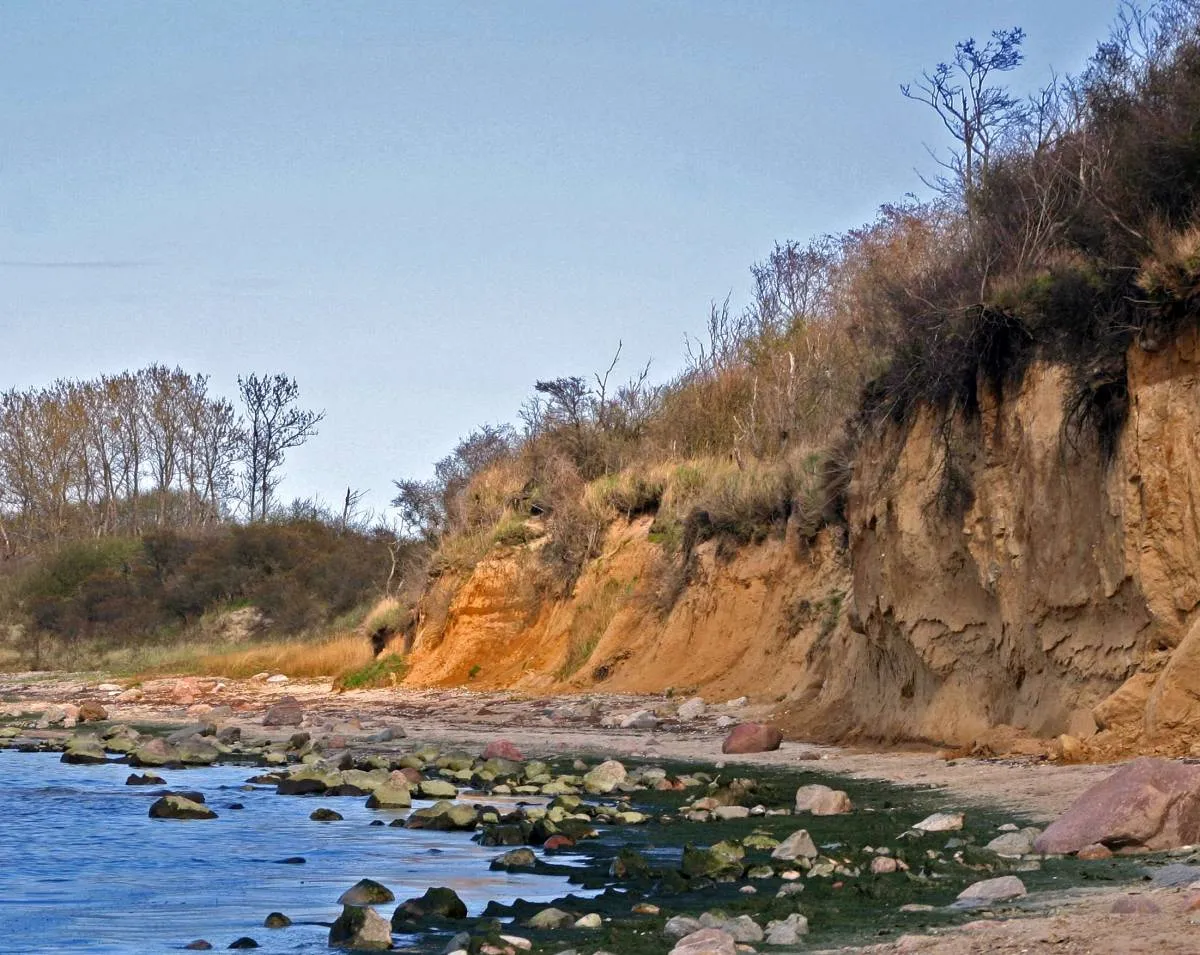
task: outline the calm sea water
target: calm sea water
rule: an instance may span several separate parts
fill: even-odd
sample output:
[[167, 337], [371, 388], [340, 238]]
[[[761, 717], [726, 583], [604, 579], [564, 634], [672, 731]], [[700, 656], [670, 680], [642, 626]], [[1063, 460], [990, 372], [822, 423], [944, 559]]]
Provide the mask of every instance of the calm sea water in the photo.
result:
[[[368, 826], [374, 818], [389, 822], [401, 813], [366, 810], [363, 797], [318, 798], [278, 797], [271, 789], [241, 790], [255, 769], [233, 766], [160, 772], [170, 788], [200, 790], [220, 818], [212, 821], [151, 820], [147, 813], [158, 787], [124, 786], [130, 768], [124, 765], [75, 766], [62, 764], [57, 754], [23, 754], [0, 750], [0, 953], [167, 953], [202, 937], [222, 951], [237, 937], [249, 935], [259, 941], [263, 953], [327, 952], [327, 927], [303, 922], [331, 922], [341, 910], [335, 899], [361, 877], [374, 878], [391, 888], [399, 900], [421, 894], [430, 885], [453, 886], [475, 915], [491, 900], [550, 900], [569, 891], [564, 878], [488, 872], [487, 863], [502, 850], [480, 848], [465, 835]], [[343, 822], [317, 823], [307, 817], [318, 805], [334, 808], [346, 817]], [[282, 911], [297, 924], [281, 931], [263, 928], [263, 918], [272, 911]], [[280, 865], [279, 859], [304, 856], [305, 865]], [[380, 906], [380, 913], [390, 918], [392, 906]], [[244, 804], [244, 810], [227, 809], [233, 801]]]

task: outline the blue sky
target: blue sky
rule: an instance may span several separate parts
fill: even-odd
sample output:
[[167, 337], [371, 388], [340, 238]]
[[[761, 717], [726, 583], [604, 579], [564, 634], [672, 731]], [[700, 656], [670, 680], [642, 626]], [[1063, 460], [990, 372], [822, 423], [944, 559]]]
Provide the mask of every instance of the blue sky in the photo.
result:
[[944, 142], [937, 118], [899, 95], [898, 86], [951, 53], [955, 40], [1018, 24], [1028, 31], [1027, 62], [1013, 82], [1024, 89], [1083, 64], [1115, 13], [1115, 0], [683, 2], [507, 3], [105, 1], [0, 4], [0, 323], [6, 339], [0, 389], [129, 369], [157, 361], [211, 374], [214, 388], [232, 396], [238, 372], [285, 371], [298, 379], [306, 403], [328, 412], [321, 434], [289, 460], [285, 496], [317, 494], [334, 501], [351, 484], [385, 505], [395, 476], [422, 475], [474, 424], [512, 419], [535, 379], [599, 370], [622, 339], [627, 373], [649, 358], [658, 379], [679, 369], [684, 336], [702, 329], [711, 300], [748, 292], [750, 266], [780, 240], [849, 228], [870, 218], [877, 205], [923, 189], [915, 169], [931, 170], [924, 145]]

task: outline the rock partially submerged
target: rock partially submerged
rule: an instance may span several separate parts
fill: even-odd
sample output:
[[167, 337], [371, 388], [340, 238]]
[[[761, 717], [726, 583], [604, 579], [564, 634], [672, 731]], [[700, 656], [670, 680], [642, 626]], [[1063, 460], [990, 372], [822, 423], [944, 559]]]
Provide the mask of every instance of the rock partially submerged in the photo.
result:
[[346, 905], [330, 930], [328, 944], [332, 947], [361, 951], [388, 950], [392, 948], [391, 927], [388, 921], [369, 907], [350, 905]]
[[1200, 767], [1163, 759], [1144, 757], [1132, 761], [1083, 793], [1062, 816], [1048, 827], [1035, 841], [1034, 848], [1038, 853], [1059, 854], [1072, 853], [1098, 843], [1110, 849], [1165, 850], [1200, 842]]
[[434, 918], [452, 920], [467, 918], [467, 907], [454, 890], [447, 887], [430, 887], [422, 896], [406, 900], [397, 907], [392, 918], [392, 925], [399, 931], [412, 923]]
[[71, 764], [95, 764], [107, 762], [107, 758], [101, 742], [97, 737], [89, 735], [79, 735], [71, 738], [68, 742], [61, 758], [61, 762]]
[[150, 818], [189, 820], [206, 820], [219, 818], [215, 812], [203, 804], [178, 794], [168, 793], [154, 802], [149, 809]]
[[386, 903], [394, 901], [395, 897], [391, 890], [382, 884], [374, 880], [364, 878], [341, 895], [337, 902], [344, 906], [366, 906]]

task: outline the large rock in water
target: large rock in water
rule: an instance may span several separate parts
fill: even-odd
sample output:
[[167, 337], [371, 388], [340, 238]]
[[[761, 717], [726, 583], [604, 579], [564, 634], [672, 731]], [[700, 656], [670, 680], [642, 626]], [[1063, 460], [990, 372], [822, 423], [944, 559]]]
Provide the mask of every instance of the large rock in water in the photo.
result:
[[1036, 852], [1056, 854], [1076, 852], [1097, 842], [1111, 849], [1128, 848], [1164, 850], [1200, 842], [1200, 767], [1157, 758], [1142, 757], [1126, 764], [1109, 777], [1084, 792], [1061, 817], [1049, 826], [1034, 842]]
[[129, 764], [136, 767], [156, 767], [180, 765], [182, 761], [178, 750], [161, 738], [152, 738], [139, 744], [130, 755]]
[[284, 697], [266, 711], [263, 720], [263, 726], [287, 726], [298, 725], [303, 721], [304, 713], [298, 700], [289, 695]]
[[772, 751], [779, 749], [782, 741], [782, 734], [776, 727], [760, 723], [741, 723], [732, 728], [721, 747], [724, 754], [739, 754]]
[[69, 740], [61, 758], [62, 762], [79, 764], [102, 763], [106, 762], [106, 754], [100, 741], [96, 736], [83, 735], [73, 737]]
[[339, 897], [338, 902], [344, 906], [356, 906], [361, 907], [394, 901], [395, 897], [390, 889], [376, 881], [364, 878], [345, 892]]
[[429, 887], [423, 896], [406, 900], [397, 907], [392, 918], [392, 924], [399, 932], [401, 926], [431, 918], [436, 918], [457, 920], [466, 918], [468, 910], [465, 904], [452, 889], [445, 887]]
[[154, 818], [190, 820], [194, 819], [203, 820], [218, 818], [216, 813], [201, 803], [192, 800], [180, 795], [169, 793], [154, 802], [149, 809], [149, 817]]
[[392, 948], [391, 929], [389, 922], [369, 907], [352, 906], [348, 905], [343, 907], [342, 913], [331, 927], [329, 935], [329, 946], [350, 949], [355, 951], [372, 950], [387, 950]]

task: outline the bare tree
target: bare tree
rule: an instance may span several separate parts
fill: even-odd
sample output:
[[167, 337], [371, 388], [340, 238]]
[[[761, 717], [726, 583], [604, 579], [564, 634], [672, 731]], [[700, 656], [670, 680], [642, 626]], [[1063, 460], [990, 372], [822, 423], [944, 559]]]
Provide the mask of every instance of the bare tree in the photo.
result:
[[1023, 122], [1026, 105], [1006, 89], [991, 82], [994, 74], [1012, 71], [1023, 61], [1024, 30], [1017, 28], [993, 31], [990, 41], [982, 45], [972, 38], [956, 43], [954, 58], [948, 63], [939, 63], [932, 72], [926, 71], [917, 82], [901, 85], [901, 92], [906, 97], [930, 106], [957, 144], [948, 158], [937, 161], [952, 174], [926, 183], [944, 193], [962, 200], [970, 216], [973, 211], [975, 194], [987, 180], [993, 156], [1009, 134]]
[[243, 445], [244, 485], [250, 520], [265, 520], [269, 514], [273, 493], [282, 478], [281, 471], [287, 451], [300, 446], [309, 438], [317, 434], [317, 425], [324, 419], [324, 412], [299, 408], [299, 389], [296, 381], [281, 373], [260, 375], [254, 374], [238, 379], [239, 392], [245, 409], [245, 435]]

